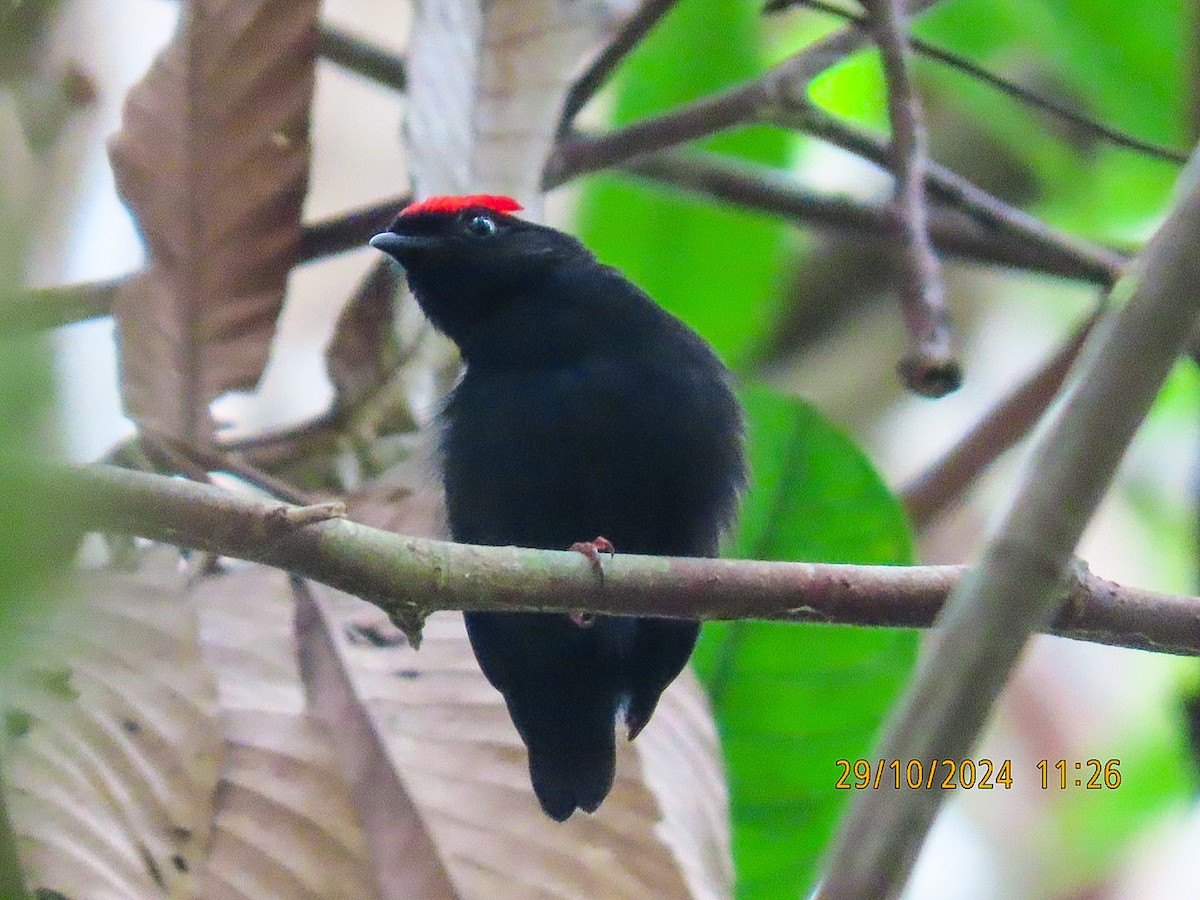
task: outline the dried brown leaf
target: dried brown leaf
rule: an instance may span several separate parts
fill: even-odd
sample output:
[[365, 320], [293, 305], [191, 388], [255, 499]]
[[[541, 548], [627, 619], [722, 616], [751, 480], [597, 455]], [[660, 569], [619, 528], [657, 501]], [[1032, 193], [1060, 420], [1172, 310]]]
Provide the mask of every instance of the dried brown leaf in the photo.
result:
[[[459, 897], [723, 897], [731, 894], [725, 790], [715, 732], [700, 687], [687, 675], [668, 691], [652, 725], [635, 745], [619, 742], [617, 775], [612, 793], [595, 816], [577, 815], [562, 825], [549, 820], [539, 809], [530, 786], [525, 752], [499, 694], [487, 683], [474, 659], [459, 615], [439, 613], [429, 619], [420, 652], [386, 636], [396, 632], [379, 611], [343, 594], [312, 585], [316, 603], [301, 641], [307, 653], [323, 653], [323, 665], [304, 667], [317, 695], [339, 694], [343, 701], [329, 709], [331, 732], [339, 737], [339, 753], [350, 772], [379, 755], [372, 741], [381, 740], [400, 792], [409, 799], [404, 818], [409, 828], [423, 827]], [[373, 728], [350, 727], [366, 714]], [[647, 782], [672, 796], [656, 797]], [[645, 763], [635, 747], [646, 741]], [[347, 699], [348, 684], [360, 700]], [[330, 682], [344, 682], [335, 692]], [[347, 642], [344, 632], [359, 636]]]
[[50, 626], [40, 664], [51, 669], [28, 672], [14, 691], [6, 691], [8, 707], [29, 718], [28, 732], [12, 740], [6, 760], [6, 795], [28, 886], [68, 897], [194, 896], [196, 870], [209, 851], [216, 786], [223, 753], [214, 684], [200, 658], [194, 612], [185, 602], [186, 590], [175, 550], [158, 548], [141, 572], [99, 572], [86, 575], [87, 599], [65, 604]]
[[301, 238], [301, 206], [307, 187], [310, 113], [319, 0], [187, 0], [176, 35], [126, 101], [122, 129], [111, 142], [110, 155], [120, 193], [136, 216], [150, 253], [146, 271], [121, 289], [114, 306], [119, 328], [125, 407], [132, 418], [151, 430], [194, 443], [210, 436], [209, 401], [227, 390], [253, 387], [262, 373], [287, 280]]
[[[351, 784], [351, 789], [366, 827], [377, 879], [383, 897], [393, 900], [429, 900], [458, 896], [426, 824], [422, 810], [415, 803], [402, 781], [396, 777], [368, 710], [357, 700], [351, 678], [338, 651], [338, 637], [320, 600], [313, 594], [320, 586], [308, 585], [296, 590], [296, 631], [302, 672], [314, 710], [325, 720]], [[379, 641], [382, 634], [394, 645], [404, 641], [388, 623], [372, 632], [361, 628], [356, 635], [372, 635], [372, 643]]]
[[216, 675], [226, 745], [212, 851], [198, 879], [199, 895], [207, 900], [318, 900], [370, 900], [379, 896], [368, 859], [367, 840], [327, 731], [307, 708], [296, 662], [291, 591], [286, 574], [261, 567], [247, 567], [225, 576], [203, 580], [194, 591], [205, 661]]
[[13, 740], [5, 764], [7, 799], [28, 884], [69, 897], [202, 897], [206, 900], [372, 900], [379, 896], [368, 861], [365, 836], [327, 732], [307, 708], [297, 668], [291, 624], [293, 609], [287, 575], [257, 567], [203, 580], [190, 590], [180, 571], [177, 550], [154, 547], [141, 571], [89, 573], [86, 601], [66, 607], [40, 645], [39, 665], [4, 695], [11, 720], [28, 722], [26, 734]]
[[339, 317], [331, 340], [326, 350], [326, 365], [335, 393], [335, 409], [342, 411], [355, 409], [363, 403], [389, 379], [400, 361], [400, 348], [395, 329], [395, 297], [401, 281], [399, 269], [392, 260], [384, 258], [370, 270]]
[[640, 754], [645, 782], [659, 802], [663, 820], [659, 835], [673, 851], [694, 897], [716, 899], [733, 896], [734, 875], [729, 822], [728, 790], [719, 737], [706, 693], [689, 667], [663, 694], [651, 723], [634, 743]]

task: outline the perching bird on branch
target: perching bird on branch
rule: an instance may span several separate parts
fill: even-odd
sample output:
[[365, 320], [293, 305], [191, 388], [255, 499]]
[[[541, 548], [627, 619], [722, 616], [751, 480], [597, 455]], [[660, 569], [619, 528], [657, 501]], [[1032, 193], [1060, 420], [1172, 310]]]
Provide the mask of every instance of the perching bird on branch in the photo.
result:
[[[745, 479], [740, 408], [730, 389], [728, 371], [701, 338], [568, 234], [511, 215], [522, 207], [508, 197], [432, 197], [403, 209], [388, 231], [370, 241], [400, 262], [418, 302], [431, 322], [459, 346], [466, 370], [444, 406], [440, 449], [449, 525], [455, 541], [564, 550], [576, 545], [592, 556], [609, 541], [622, 552], [679, 556], [715, 556], [721, 531], [731, 520]], [[503, 695], [528, 752], [532, 784], [544, 811], [555, 820], [565, 820], [578, 808], [593, 813], [611, 789], [615, 764], [614, 719], [622, 713], [631, 740], [647, 725], [662, 692], [686, 664], [698, 635], [698, 622], [666, 619], [526, 613], [465, 613], [468, 634], [483, 673]]]

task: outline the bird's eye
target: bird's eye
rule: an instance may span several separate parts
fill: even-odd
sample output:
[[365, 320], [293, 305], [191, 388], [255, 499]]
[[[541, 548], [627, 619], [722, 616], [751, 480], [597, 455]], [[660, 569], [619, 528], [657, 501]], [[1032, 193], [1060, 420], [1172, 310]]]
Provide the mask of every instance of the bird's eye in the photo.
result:
[[497, 230], [497, 226], [495, 220], [486, 215], [477, 215], [470, 218], [466, 223], [467, 230], [473, 235], [479, 237], [487, 237], [495, 234]]

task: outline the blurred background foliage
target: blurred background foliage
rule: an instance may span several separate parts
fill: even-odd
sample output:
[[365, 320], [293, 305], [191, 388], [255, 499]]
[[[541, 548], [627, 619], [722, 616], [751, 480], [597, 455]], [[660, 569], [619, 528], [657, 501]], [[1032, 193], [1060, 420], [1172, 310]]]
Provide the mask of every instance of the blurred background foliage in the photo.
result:
[[[51, 347], [46, 335], [31, 331], [0, 328], [0, 653], [0, 684], [23, 642], [29, 623], [44, 616], [45, 590], [53, 576], [69, 560], [77, 535], [64, 534], [47, 510], [34, 501], [41, 463], [57, 454], [58, 442], [54, 426], [54, 392]], [[30, 139], [31, 133], [52, 142], [53, 132], [62, 124], [65, 107], [63, 86], [38, 72], [33, 53], [58, 4], [54, 2], [17, 3], [0, 13], [0, 157], [5, 167], [0, 182], [0, 307], [19, 302], [47, 175], [45, 160], [37, 151], [39, 141]]]
[[[884, 241], [841, 233], [802, 231], [773, 217], [714, 205], [615, 175], [597, 175], [577, 188], [568, 227], [711, 341], [740, 377], [754, 474], [730, 556], [893, 564], [969, 561], [1018, 464], [1011, 453], [943, 520], [914, 536], [894, 491], [932, 460], [1059, 342], [1098, 299], [1091, 287], [956, 262], [946, 269], [968, 379], [962, 392], [939, 402], [905, 397], [893, 372], [904, 338], [890, 289], [890, 251]], [[982, 757], [1013, 759], [1013, 791], [957, 792], [921, 859], [912, 897], [1172, 896], [1170, 886], [1196, 884], [1195, 840], [1200, 840], [1195, 754], [1184, 705], [1200, 679], [1194, 662], [1047, 639], [1035, 641], [978, 753]], [[920, 637], [908, 632], [738, 622], [707, 627], [694, 664], [712, 695], [729, 769], [740, 896], [793, 898], [811, 888], [819, 856], [849, 795], [834, 789], [841, 759], [862, 757], [915, 662]], [[1198, 11], [1183, 0], [950, 0], [915, 22], [914, 33], [1107, 124], [1170, 147], [1187, 148], [1197, 131]], [[1106, 144], [932, 61], [915, 61], [935, 158], [998, 195], [1071, 232], [1132, 247], [1147, 236], [1168, 204], [1178, 166]], [[1104, 576], [1159, 590], [1197, 592], [1196, 468], [1200, 377], [1189, 360], [1180, 364], [1143, 429], [1082, 554]], [[627, 123], [749, 78], [839, 23], [802, 8], [764, 18], [757, 4], [740, 0], [683, 0], [628, 60], [589, 115], [608, 124]], [[31, 466], [60, 443], [47, 418], [54, 396], [47, 343], [33, 334], [0, 334], [0, 668], [10, 656], [37, 589], [60, 559], [29, 497]], [[45, 140], [27, 98], [39, 96], [19, 21], [39, 24], [54, 4], [19, 2], [0, 14], [0, 122], [7, 150], [23, 128], [25, 169], [6, 154], [0, 188], [0, 303], [21, 283], [26, 246], [46, 225], [26, 202], [40, 171], [29, 147]], [[789, 170], [801, 181], [827, 193], [882, 198], [888, 179], [845, 154], [782, 131], [753, 127], [707, 140], [705, 149]], [[865, 51], [816, 80], [812, 97], [827, 110], [883, 132], [887, 123], [877, 55]], [[1121, 758], [1123, 785], [1112, 791], [1041, 791], [1036, 760]], [[97, 411], [66, 341], [58, 341], [62, 431], [68, 435]], [[315, 191], [331, 169], [362, 169], [317, 158]], [[319, 347], [327, 334], [317, 327], [290, 339]]]
[[[36, 502], [38, 465], [54, 451], [52, 360], [47, 336], [31, 332], [9, 332], [0, 328], [0, 696], [4, 693], [28, 643], [26, 637], [47, 615], [48, 585], [67, 560], [73, 540], [58, 533], [49, 511]], [[44, 172], [31, 147], [50, 139], [56, 110], [62, 106], [58, 85], [46, 85], [34, 68], [33, 50], [57, 2], [17, 2], [0, 11], [0, 197], [0, 308], [16, 301], [21, 291]], [[20, 883], [3, 800], [0, 796], [0, 895], [16, 897]], [[0, 769], [10, 724], [0, 709]]]

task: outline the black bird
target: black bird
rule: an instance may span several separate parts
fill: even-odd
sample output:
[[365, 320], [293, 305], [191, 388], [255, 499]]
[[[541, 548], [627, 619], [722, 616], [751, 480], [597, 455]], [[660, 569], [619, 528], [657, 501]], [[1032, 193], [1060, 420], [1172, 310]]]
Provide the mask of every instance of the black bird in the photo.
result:
[[[522, 208], [508, 197], [432, 197], [403, 209], [388, 230], [369, 241], [404, 266], [414, 296], [433, 325], [458, 344], [466, 370], [442, 409], [440, 450], [450, 532], [457, 542], [562, 549], [600, 535], [624, 553], [712, 557], [745, 481], [741, 413], [724, 366], [701, 338], [611, 267], [600, 264], [580, 242], [565, 233], [510, 215]], [[465, 618], [474, 653], [486, 677], [503, 695], [514, 723], [528, 749], [532, 785], [545, 813], [562, 822], [578, 808], [593, 813], [611, 789], [615, 763], [614, 718], [622, 712], [631, 740], [648, 723], [661, 693], [687, 663], [699, 631], [698, 621], [529, 613], [466, 613]]]

